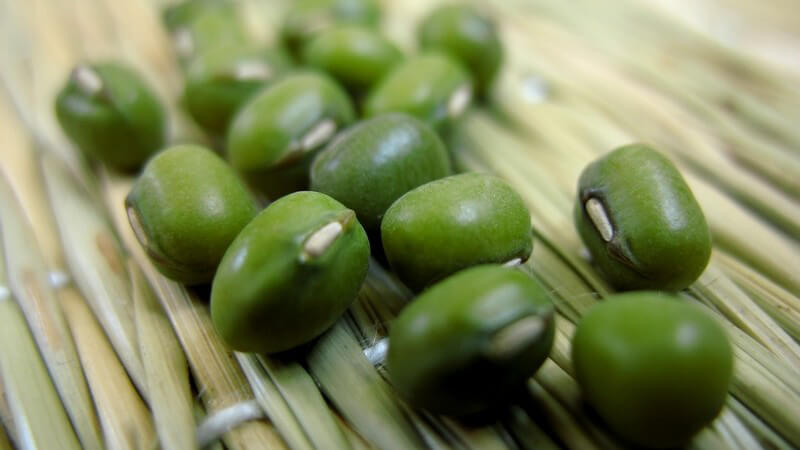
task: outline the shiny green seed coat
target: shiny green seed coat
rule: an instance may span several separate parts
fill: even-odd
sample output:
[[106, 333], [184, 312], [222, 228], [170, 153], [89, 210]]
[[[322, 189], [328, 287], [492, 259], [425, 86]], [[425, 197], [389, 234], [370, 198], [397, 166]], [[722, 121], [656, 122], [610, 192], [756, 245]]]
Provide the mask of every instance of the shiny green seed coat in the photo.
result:
[[444, 51], [460, 61], [463, 65], [469, 69], [475, 81], [477, 92], [485, 92], [495, 77], [501, 65], [503, 52], [501, 42], [494, 24], [486, 17], [467, 5], [446, 5], [435, 9], [421, 24], [418, 31], [421, 48], [430, 50], [435, 49]]
[[179, 3], [170, 5], [164, 8], [162, 12], [162, 21], [164, 25], [169, 31], [173, 31], [181, 27], [189, 25], [199, 16], [209, 11], [213, 11], [217, 14], [224, 14], [234, 9], [234, 4], [227, 0], [187, 0]]
[[238, 45], [223, 45], [210, 50], [194, 59], [187, 70], [182, 102], [185, 107], [194, 120], [209, 133], [216, 136], [224, 136], [228, 126], [235, 114], [247, 100], [266, 85], [275, 80], [289, 70], [291, 64], [287, 56], [277, 51], [249, 48]]
[[[582, 174], [579, 181], [577, 202], [574, 215], [577, 229], [599, 270], [610, 283], [619, 289], [643, 289], [678, 290], [687, 287], [701, 275], [709, 260], [711, 249], [710, 233], [701, 209], [680, 173], [668, 159], [645, 145], [635, 144], [619, 148], [589, 165]], [[589, 215], [585, 204], [591, 199], [597, 199], [605, 212], [613, 234], [608, 243]]]
[[449, 157], [444, 145], [434, 131], [423, 122], [401, 113], [390, 113], [360, 122], [332, 141], [316, 158], [311, 169], [311, 188], [332, 196], [356, 212], [362, 224], [369, 230], [378, 230], [384, 213], [394, 201], [410, 190], [428, 182], [450, 175]]
[[462, 66], [445, 54], [434, 52], [429, 52], [408, 59], [398, 65], [377, 84], [364, 103], [364, 113], [367, 117], [389, 112], [404, 112], [437, 127], [458, 116], [465, 110], [471, 100], [472, 88], [469, 76]]
[[149, 161], [126, 199], [129, 217], [139, 240], [158, 269], [169, 278], [184, 283], [193, 284], [210, 282], [226, 249], [240, 231], [259, 212], [256, 203], [244, 184], [230, 166], [210, 150], [195, 145], [180, 145], [166, 150]]
[[364, 93], [378, 82], [392, 67], [402, 60], [403, 56], [400, 50], [390, 41], [373, 29], [357, 26], [337, 26], [321, 32], [305, 46], [302, 55], [303, 62], [307, 65], [322, 70], [336, 79], [352, 93]]
[[296, 52], [301, 51], [303, 45], [313, 38], [315, 34], [337, 24], [356, 24], [368, 26], [376, 26], [380, 17], [380, 9], [377, 0], [299, 0], [292, 3], [291, 8], [284, 19], [280, 34], [282, 40], [291, 51]]
[[527, 260], [532, 250], [532, 237], [530, 215], [520, 196], [499, 178], [479, 173], [468, 173], [445, 178], [425, 184], [405, 194], [388, 209], [381, 224], [381, 237], [387, 259], [397, 275], [413, 289], [420, 289], [461, 269], [483, 263], [504, 263], [514, 259]]
[[[268, 353], [287, 350], [309, 341], [319, 335], [332, 325], [354, 300], [366, 275], [369, 256], [369, 245], [366, 234], [351, 210], [324, 194], [313, 192], [297, 192], [275, 201], [246, 226], [227, 251], [214, 278], [211, 294], [211, 314], [216, 330], [228, 345], [235, 350]], [[324, 226], [336, 223], [342, 226], [340, 234], [322, 246], [309, 244]]]
[[413, 405], [433, 412], [455, 415], [472, 414], [504, 400], [537, 370], [549, 355], [554, 339], [554, 308], [546, 289], [537, 281], [516, 269], [497, 266], [479, 266], [462, 271], [431, 287], [410, 304], [391, 325], [388, 368], [393, 385]]
[[631, 442], [648, 447], [674, 447], [688, 442], [691, 437], [715, 418], [724, 404], [732, 374], [733, 357], [731, 345], [722, 327], [699, 307], [674, 296], [650, 292], [636, 292], [613, 296], [592, 308], [579, 322], [572, 343], [572, 361], [585, 398], [614, 431]]
[[316, 139], [308, 149], [304, 144], [304, 137], [325, 121], [330, 121], [337, 131], [355, 121], [355, 114], [349, 97], [335, 82], [325, 75], [310, 73], [301, 73], [288, 76], [268, 87], [250, 100], [237, 114], [229, 130], [227, 140], [227, 156], [233, 166], [244, 173], [251, 182], [271, 198], [276, 198], [290, 192], [308, 187], [308, 167], [315, 152], [333, 136], [333, 130], [323, 139]]
[[193, 2], [195, 8], [184, 16], [175, 16], [176, 22], [170, 28], [173, 44], [181, 64], [185, 68], [197, 57], [218, 47], [246, 46], [250, 45], [251, 39], [246, 35], [235, 4], [225, 1], [208, 1], [204, 2]]
[[[138, 74], [128, 67], [115, 63], [105, 62], [78, 67], [56, 98], [55, 109], [57, 118], [64, 132], [81, 151], [90, 157], [116, 169], [126, 171], [136, 170], [164, 144], [166, 135], [166, 114], [155, 93]], [[77, 79], [75, 74], [81, 70], [87, 70], [94, 74], [93, 79], [100, 81], [100, 91], [88, 92]]]

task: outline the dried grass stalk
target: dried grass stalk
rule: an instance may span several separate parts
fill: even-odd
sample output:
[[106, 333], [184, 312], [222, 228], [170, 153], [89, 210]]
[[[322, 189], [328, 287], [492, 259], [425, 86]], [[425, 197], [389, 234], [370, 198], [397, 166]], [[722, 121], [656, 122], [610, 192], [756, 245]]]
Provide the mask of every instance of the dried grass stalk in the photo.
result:
[[511, 444], [512, 440], [507, 433], [499, 423], [482, 426], [471, 426], [454, 419], [443, 416], [437, 419], [443, 423], [451, 434], [447, 443], [460, 442], [465, 448], [480, 449], [494, 449], [498, 450], [508, 448]]
[[261, 356], [259, 360], [269, 376], [305, 430], [312, 446], [319, 448], [346, 449], [349, 445], [344, 434], [336, 422], [331, 412], [313, 380], [300, 363], [295, 361], [287, 361], [283, 362], [277, 359]]
[[[729, 335], [734, 343], [735, 362], [731, 393], [750, 409], [756, 412], [763, 421], [771, 426], [793, 445], [800, 445], [800, 390], [796, 389], [796, 377], [792, 376], [793, 370], [782, 366], [777, 359], [768, 365], [761, 364], [767, 360], [763, 354], [758, 355], [758, 346], [746, 345], [747, 339], [740, 330], [728, 325]], [[762, 353], [769, 353], [762, 346]]]
[[775, 432], [775, 430], [762, 421], [754, 412], [744, 406], [740, 401], [733, 397], [729, 397], [727, 404], [727, 408], [734, 412], [747, 427], [761, 446], [768, 448], [772, 448], [786, 450], [793, 448], [787, 441]]
[[[10, 428], [17, 447], [22, 449], [51, 448], [80, 449], [81, 446], [71, 424], [68, 416], [39, 353], [36, 343], [31, 335], [22, 312], [14, 300], [7, 284], [6, 266], [3, 255], [0, 259], [0, 378], [5, 399], [8, 403], [8, 418], [3, 417], [3, 425]], [[2, 426], [0, 426], [0, 447], [9, 449], [13, 448], [9, 443]], [[0, 242], [0, 253], [5, 253], [3, 246]]]
[[51, 448], [80, 449], [80, 445], [67, 415], [26, 325], [22, 313], [12, 299], [0, 300], [0, 316], [3, 321], [0, 333], [0, 371], [10, 404], [11, 412], [13, 416], [17, 446], [22, 449]]
[[603, 448], [623, 448], [623, 446], [599, 424], [593, 422], [583, 412], [583, 405], [579, 388], [576, 381], [566, 372], [551, 360], [547, 360], [533, 378], [546, 390], [581, 423], [582, 428]]
[[[193, 371], [197, 385], [209, 414], [253, 399], [252, 391], [240, 369], [230, 353], [219, 340], [213, 328], [207, 306], [200, 299], [186, 291], [184, 287], [164, 278], [151, 267], [143, 266], [145, 276], [149, 279], [167, 314], [170, 319]], [[226, 445], [234, 449], [263, 446], [267, 448], [283, 448], [284, 444], [272, 426], [266, 422], [256, 421], [242, 424], [226, 433], [223, 438]]]
[[390, 389], [365, 357], [357, 341], [347, 330], [347, 325], [341, 320], [319, 339], [310, 352], [307, 362], [312, 375], [317, 380], [323, 391], [339, 411], [367, 441], [380, 448], [420, 448], [424, 444], [398, 405]]
[[702, 207], [711, 228], [715, 247], [718, 247], [735, 256], [795, 295], [800, 295], [800, 274], [792, 267], [800, 267], [800, 245], [795, 241], [778, 232], [766, 222], [750, 214], [721, 192], [700, 179], [690, 180], [690, 184]]
[[6, 434], [6, 431], [4, 427], [0, 423], [0, 450], [13, 450], [14, 447], [12, 446], [11, 442]]
[[524, 405], [535, 418], [541, 416], [541, 424], [569, 448], [584, 449], [598, 449], [602, 448], [579, 423], [577, 418], [571, 414], [536, 381], [532, 379], [527, 382], [526, 388], [531, 399], [530, 405]]
[[464, 443], [457, 442], [455, 437], [449, 433], [449, 429], [442, 422], [431, 415], [423, 411], [416, 411], [406, 404], [401, 403], [404, 413], [409, 416], [415, 428], [420, 435], [426, 447], [432, 450], [440, 450], [455, 447]]
[[699, 280], [691, 288], [692, 292], [698, 297], [710, 303], [729, 320], [790, 365], [800, 368], [800, 346], [784, 330], [732, 281], [726, 277], [720, 269], [712, 262], [706, 269]]
[[[6, 396], [6, 390], [2, 382], [2, 377], [0, 377], [0, 428], [3, 434], [7, 439], [16, 440], [14, 423], [13, 418]], [[5, 436], [7, 432], [9, 436]]]
[[74, 24], [63, 20], [61, 12], [68, 5], [50, 1], [46, 6], [31, 2], [5, 2], [0, 5], [0, 16], [5, 20], [1, 28], [8, 33], [2, 43], [4, 47], [0, 54], [4, 58], [0, 75], [18, 114], [38, 143], [50, 146], [73, 167], [80, 166], [80, 161], [68, 146], [54, 146], [61, 136], [52, 111], [52, 101], [65, 78], [71, 65], [79, 58], [76, 54], [79, 43], [74, 41]]
[[197, 446], [195, 438], [195, 423], [193, 415], [193, 401], [186, 359], [169, 321], [140, 270], [135, 264], [129, 261], [127, 267], [130, 275], [136, 316], [137, 333], [147, 386], [147, 390], [150, 394], [150, 405], [161, 448], [168, 450], [192, 449]]
[[574, 378], [574, 370], [571, 359], [571, 339], [574, 334], [575, 325], [558, 315], [556, 319], [556, 332], [554, 345], [549, 358], [565, 372]]
[[48, 203], [37, 155], [32, 149], [30, 138], [24, 126], [13, 112], [4, 93], [0, 91], [0, 134], [4, 136], [4, 157], [1, 163], [10, 184], [17, 195], [33, 228], [34, 233], [48, 267], [53, 268], [61, 268], [65, 267], [61, 243], [56, 230], [53, 216]]
[[62, 307], [69, 322], [92, 394], [103, 431], [104, 443], [107, 448], [148, 450], [154, 448], [157, 442], [150, 412], [134, 387], [97, 321], [82, 298], [73, 290], [66, 290], [62, 298]]
[[[340, 426], [343, 430], [350, 446], [351, 450], [367, 450], [374, 447], [369, 446], [367, 442], [350, 427], [344, 420], [341, 416], [335, 415], [336, 419]], [[438, 450], [438, 447], [429, 447], [433, 450]]]
[[797, 341], [800, 341], [800, 299], [740, 261], [724, 252], [719, 251], [714, 253], [714, 259], [722, 268], [728, 276], [732, 279], [777, 322]]
[[[200, 423], [208, 417], [200, 397], [196, 396], [193, 403], [193, 414], [196, 422]], [[217, 440], [204, 447], [208, 450], [224, 450], [225, 446], [221, 440]]]
[[268, 375], [255, 354], [236, 352], [236, 357], [254, 392], [255, 398], [277, 429], [290, 448], [297, 449], [309, 449], [313, 447], [304, 429]]
[[508, 416], [504, 421], [514, 435], [520, 446], [524, 449], [556, 450], [560, 448], [538, 423], [525, 410], [518, 406], [514, 405], [509, 408]]
[[[759, 444], [755, 435], [751, 433], [743, 422], [731, 410], [726, 407], [722, 411], [719, 417], [713, 422], [712, 426], [717, 433], [720, 439], [731, 449], [748, 449], [757, 448]], [[699, 448], [710, 448], [710, 445], [705, 445]]]
[[21, 308], [63, 403], [83, 446], [89, 448], [100, 448], [102, 441], [98, 422], [75, 346], [67, 324], [48, 279], [48, 272], [20, 206], [5, 177], [0, 175], [0, 227], [7, 266], [8, 285]]
[[84, 294], [132, 379], [143, 396], [147, 397], [146, 385], [137, 340], [133, 305], [128, 277], [116, 238], [107, 221], [92, 199], [83, 192], [66, 167], [51, 154], [41, 154], [41, 165], [48, 192], [71, 272], [75, 282]]

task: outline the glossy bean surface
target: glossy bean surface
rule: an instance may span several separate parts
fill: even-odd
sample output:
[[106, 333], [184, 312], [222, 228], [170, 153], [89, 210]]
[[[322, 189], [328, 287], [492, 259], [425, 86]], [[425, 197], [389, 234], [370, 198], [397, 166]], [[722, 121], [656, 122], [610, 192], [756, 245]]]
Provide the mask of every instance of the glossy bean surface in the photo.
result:
[[653, 292], [642, 291], [611, 296], [588, 311], [578, 324], [572, 343], [572, 357], [577, 379], [586, 400], [614, 431], [629, 441], [646, 447], [669, 448], [684, 444], [718, 415], [725, 402], [732, 374], [733, 358], [731, 345], [724, 330], [707, 312], [679, 297]]
[[365, 120], [345, 131], [317, 156], [311, 168], [311, 189], [329, 194], [357, 212], [360, 222], [368, 229], [378, 230], [384, 214], [391, 204], [406, 192], [428, 182], [450, 175], [450, 162], [445, 147], [436, 133], [424, 123], [410, 116], [400, 113], [391, 113]]
[[129, 220], [138, 239], [154, 264], [165, 276], [182, 283], [193, 284], [210, 282], [225, 251], [241, 230], [258, 212], [257, 204], [243, 182], [230, 166], [210, 150], [194, 145], [179, 145], [166, 150], [149, 161], [126, 199]]
[[94, 64], [80, 64], [72, 71], [68, 80], [57, 96], [55, 106], [56, 116], [64, 132], [79, 149], [90, 158], [122, 171], [134, 171], [163, 146], [166, 138], [167, 124], [165, 111], [155, 92], [132, 68], [114, 62], [102, 62]]
[[519, 262], [527, 260], [532, 250], [532, 232], [529, 212], [518, 194], [499, 178], [479, 173], [467, 173], [448, 177], [425, 184], [405, 194], [388, 209], [381, 224], [381, 233], [384, 250], [390, 265], [400, 278], [412, 288], [418, 290], [461, 269], [477, 264]]
[[415, 406], [437, 413], [466, 416], [507, 400], [508, 395], [523, 386], [524, 382], [535, 373], [550, 353], [554, 337], [554, 308], [546, 289], [538, 282], [517, 269], [488, 265], [464, 270], [431, 287], [411, 303], [391, 325], [388, 364], [391, 381], [400, 393]]
[[439, 7], [432, 11], [421, 24], [418, 30], [419, 41], [422, 48], [430, 50], [434, 49], [444, 51], [460, 61], [470, 71], [475, 82], [476, 90], [481, 93], [486, 92], [499, 71], [503, 57], [503, 48], [495, 25], [489, 18], [470, 6], [462, 4], [453, 4]]
[[360, 26], [337, 26], [321, 32], [303, 48], [302, 59], [308, 66], [324, 71], [336, 79], [353, 94], [361, 94], [366, 92], [397, 64], [402, 60], [403, 56], [400, 50], [390, 41], [375, 30]]
[[325, 194], [303, 191], [288, 195], [272, 203], [245, 227], [226, 252], [213, 281], [211, 296], [211, 316], [216, 329], [230, 348], [240, 351], [271, 353], [287, 350], [312, 340], [333, 324], [354, 300], [366, 275], [369, 257], [369, 244], [364, 230], [358, 222], [354, 212]]
[[312, 39], [317, 33], [337, 24], [357, 24], [367, 26], [376, 26], [380, 18], [380, 9], [377, 0], [300, 0], [293, 2], [284, 19], [280, 32], [280, 36], [285, 45], [293, 52], [298, 53], [302, 50], [303, 45]]
[[238, 45], [222, 45], [206, 52], [194, 59], [187, 70], [182, 100], [183, 105], [192, 117], [202, 128], [213, 136], [223, 137], [235, 113], [258, 91], [276, 80], [290, 69], [291, 64], [287, 56], [278, 51], [256, 48], [249, 48]]
[[232, 165], [244, 174], [252, 184], [272, 199], [308, 187], [308, 171], [313, 155], [339, 131], [355, 120], [355, 113], [351, 102], [345, 91], [334, 81], [323, 74], [311, 73], [298, 73], [290, 75], [261, 91], [239, 110], [230, 127], [227, 137], [227, 156]]
[[367, 117], [390, 112], [404, 112], [427, 122], [433, 126], [439, 127], [460, 116], [471, 103], [473, 86], [468, 74], [462, 66], [446, 54], [438, 52], [427, 52], [407, 59], [392, 70], [375, 86], [364, 103], [364, 113]]
[[709, 229], [702, 211], [685, 181], [674, 165], [665, 157], [646, 145], [633, 144], [615, 150], [589, 165], [581, 174], [574, 216], [577, 230], [591, 254], [593, 262], [608, 281], [618, 289], [643, 289], [676, 290], [686, 288], [698, 278], [707, 265], [711, 251], [711, 239]]

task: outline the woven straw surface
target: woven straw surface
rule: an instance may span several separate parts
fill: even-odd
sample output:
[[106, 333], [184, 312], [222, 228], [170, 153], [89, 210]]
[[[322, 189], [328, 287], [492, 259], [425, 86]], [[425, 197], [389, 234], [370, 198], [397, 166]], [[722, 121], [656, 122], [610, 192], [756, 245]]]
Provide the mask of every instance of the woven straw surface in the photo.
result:
[[[52, 113], [54, 95], [78, 61], [118, 59], [139, 69], [169, 106], [171, 141], [208, 142], [177, 105], [183, 78], [159, 15], [167, 0], [0, 0], [0, 252], [0, 420], [0, 448], [192, 448], [204, 444], [234, 448], [622, 448], [626, 446], [583, 405], [569, 358], [570, 337], [581, 314], [612, 291], [586, 260], [570, 219], [578, 174], [587, 163], [620, 144], [648, 141], [669, 156], [682, 170], [707, 216], [714, 239], [714, 254], [704, 276], [680, 295], [703, 306], [725, 324], [735, 349], [735, 374], [726, 406], [719, 418], [689, 444], [696, 448], [790, 448], [800, 446], [800, 130], [800, 20], [793, 0], [615, 1], [489, 0], [478, 5], [497, 21], [505, 45], [504, 66], [487, 102], [471, 108], [447, 138], [459, 169], [494, 172], [516, 187], [530, 208], [536, 238], [533, 255], [525, 268], [550, 288], [558, 309], [558, 332], [552, 355], [516, 400], [484, 421], [464, 422], [413, 410], [395, 395], [383, 367], [363, 354], [385, 337], [392, 320], [412, 296], [391, 274], [374, 261], [357, 301], [337, 324], [304, 354], [285, 359], [229, 352], [215, 334], [208, 313], [207, 292], [188, 289], [162, 277], [147, 260], [129, 228], [122, 202], [133, 179], [86, 163], [63, 136]], [[415, 52], [414, 24], [436, 3], [420, 0], [383, 0], [382, 30], [408, 52]], [[243, 26], [254, 40], [271, 45], [288, 1], [240, 0], [237, 4]]]

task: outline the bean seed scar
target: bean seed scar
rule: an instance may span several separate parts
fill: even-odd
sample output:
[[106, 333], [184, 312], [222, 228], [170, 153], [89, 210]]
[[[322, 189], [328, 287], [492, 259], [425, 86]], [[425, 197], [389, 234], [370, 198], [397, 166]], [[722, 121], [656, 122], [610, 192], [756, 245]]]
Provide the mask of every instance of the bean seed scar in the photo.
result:
[[246, 60], [238, 63], [234, 70], [234, 79], [241, 81], [265, 81], [269, 79], [273, 76], [273, 71], [270, 66], [261, 61], [251, 60]]
[[173, 34], [173, 40], [176, 51], [181, 58], [188, 58], [194, 53], [195, 49], [194, 40], [190, 31], [185, 28], [178, 28]]
[[335, 221], [327, 224], [315, 232], [306, 240], [301, 257], [301, 261], [307, 261], [311, 259], [317, 258], [323, 254], [335, 241], [342, 233], [343, 227], [339, 221]]
[[326, 119], [319, 122], [306, 133], [300, 140], [300, 149], [303, 151], [308, 151], [318, 147], [330, 139], [335, 134], [337, 127], [337, 125], [335, 121], [331, 119]]
[[589, 198], [585, 203], [585, 209], [591, 220], [605, 242], [611, 241], [614, 236], [614, 230], [604, 206], [601, 201], [596, 198]]
[[308, 152], [317, 148], [329, 140], [335, 134], [337, 127], [336, 123], [331, 119], [325, 119], [315, 125], [304, 135], [297, 140], [292, 141], [287, 152], [276, 164], [281, 164], [293, 162], [299, 160]]
[[510, 260], [503, 264], [504, 267], [516, 267], [522, 264], [522, 258], [514, 258]]
[[458, 117], [466, 108], [470, 104], [472, 96], [472, 88], [468, 83], [458, 88], [449, 99], [447, 108], [449, 117]]
[[97, 72], [87, 65], [79, 65], [72, 71], [72, 78], [75, 82], [78, 88], [86, 95], [93, 96], [101, 92], [103, 88], [103, 82]]
[[490, 359], [501, 361], [512, 358], [533, 342], [538, 341], [547, 330], [549, 324], [553, 319], [552, 310], [549, 310], [545, 316], [533, 315], [521, 318], [504, 327], [495, 333], [491, 338], [486, 354]]

